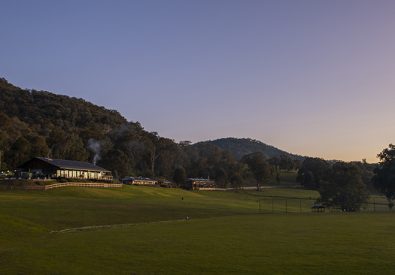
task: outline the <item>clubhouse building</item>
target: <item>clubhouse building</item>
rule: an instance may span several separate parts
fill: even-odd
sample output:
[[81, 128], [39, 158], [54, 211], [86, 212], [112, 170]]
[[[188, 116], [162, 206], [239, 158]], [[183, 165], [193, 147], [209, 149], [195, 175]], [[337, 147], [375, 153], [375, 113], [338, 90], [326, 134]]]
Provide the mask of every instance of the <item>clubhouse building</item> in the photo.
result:
[[111, 172], [103, 168], [88, 162], [76, 161], [71, 160], [55, 159], [40, 157], [36, 157], [28, 161], [18, 167], [18, 173], [21, 177], [28, 178], [57, 178], [74, 179], [89, 180], [108, 181], [112, 181], [113, 178]]

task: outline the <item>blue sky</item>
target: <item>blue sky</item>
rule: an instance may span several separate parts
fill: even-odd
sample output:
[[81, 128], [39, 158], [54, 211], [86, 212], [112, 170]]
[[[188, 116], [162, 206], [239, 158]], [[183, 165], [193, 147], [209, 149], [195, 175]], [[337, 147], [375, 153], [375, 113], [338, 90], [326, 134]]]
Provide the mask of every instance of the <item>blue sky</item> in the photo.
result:
[[394, 140], [395, 128], [389, 125], [395, 114], [394, 102], [395, 66], [395, 1], [336, 0], [223, 1], [8, 1], [0, 0], [2, 11], [0, 19], [0, 75], [21, 87], [40, 89], [82, 98], [103, 106], [117, 110], [129, 120], [140, 121], [146, 129], [174, 139], [196, 141], [230, 136], [255, 138], [295, 153], [332, 159], [376, 161], [375, 155]]

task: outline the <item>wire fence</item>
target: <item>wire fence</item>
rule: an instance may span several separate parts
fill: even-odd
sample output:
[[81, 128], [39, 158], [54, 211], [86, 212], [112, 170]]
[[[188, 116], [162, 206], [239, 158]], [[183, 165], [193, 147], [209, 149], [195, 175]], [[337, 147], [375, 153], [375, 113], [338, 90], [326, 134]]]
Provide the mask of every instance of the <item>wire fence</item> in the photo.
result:
[[[258, 200], [258, 209], [260, 213], [301, 213], [324, 212], [344, 212], [340, 207], [325, 207], [324, 205], [320, 205], [316, 203], [316, 199], [310, 198], [295, 198], [283, 197], [267, 196], [269, 197], [264, 197]], [[388, 212], [393, 210], [387, 206], [389, 204], [382, 201], [378, 201], [372, 200], [362, 205], [359, 211], [364, 212]]]
[[393, 210], [389, 207], [389, 204], [385, 202], [372, 200], [367, 203], [363, 204], [360, 210], [366, 212], [388, 212]]

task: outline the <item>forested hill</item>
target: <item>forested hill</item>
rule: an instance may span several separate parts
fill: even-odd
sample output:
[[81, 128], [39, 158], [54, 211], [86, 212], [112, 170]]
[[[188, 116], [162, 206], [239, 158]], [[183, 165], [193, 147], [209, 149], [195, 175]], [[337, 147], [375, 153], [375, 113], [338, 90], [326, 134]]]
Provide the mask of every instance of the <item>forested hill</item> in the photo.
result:
[[95, 153], [89, 149], [88, 141], [103, 140], [113, 131], [126, 124], [127, 120], [116, 111], [110, 110], [95, 105], [84, 100], [55, 94], [46, 91], [26, 90], [19, 88], [0, 78], [0, 147], [4, 157], [2, 165], [13, 169], [22, 162], [33, 156], [50, 156], [56, 158], [60, 158], [90, 161]]
[[186, 177], [204, 177], [221, 178], [222, 184], [227, 184], [231, 178], [240, 174], [243, 166], [239, 163], [228, 153], [214, 145], [194, 146], [176, 143], [171, 139], [161, 137], [155, 132], [148, 132], [137, 122], [129, 122], [116, 111], [106, 109], [80, 99], [59, 95], [45, 91], [28, 90], [19, 88], [0, 77], [0, 138], [1, 170], [14, 169], [27, 160], [36, 156], [85, 161], [97, 161], [97, 164], [112, 171], [115, 177], [132, 176], [146, 176], [151, 177], [173, 179], [176, 173], [179, 181]]
[[[137, 122], [129, 122], [116, 111], [97, 106], [84, 100], [42, 91], [21, 89], [0, 78], [0, 153], [1, 157], [0, 170], [14, 169], [24, 162], [35, 156], [47, 156], [53, 158], [87, 161], [97, 161], [97, 164], [112, 171], [115, 177], [132, 176], [142, 176], [160, 178], [173, 179], [177, 182], [184, 182], [186, 177], [209, 177], [216, 180], [219, 186], [239, 185], [255, 180], [247, 162], [252, 159], [262, 161], [263, 156], [255, 156], [243, 160], [237, 159], [242, 155], [257, 151], [262, 152], [268, 157], [281, 155], [282, 151], [255, 141], [249, 140], [224, 139], [211, 142], [203, 142], [191, 145], [187, 142], [176, 143], [172, 139], [161, 137], [155, 132], [148, 132]], [[234, 155], [226, 150], [233, 151]]]
[[260, 141], [248, 138], [234, 138], [228, 137], [230, 138], [223, 138], [210, 141], [205, 141], [205, 143], [213, 144], [219, 147], [224, 150], [231, 152], [237, 159], [241, 159], [244, 156], [252, 153], [259, 152], [263, 153], [267, 158], [279, 157], [282, 156], [288, 156], [292, 159], [297, 160], [303, 160], [304, 157], [286, 152], [270, 145], [268, 145]]

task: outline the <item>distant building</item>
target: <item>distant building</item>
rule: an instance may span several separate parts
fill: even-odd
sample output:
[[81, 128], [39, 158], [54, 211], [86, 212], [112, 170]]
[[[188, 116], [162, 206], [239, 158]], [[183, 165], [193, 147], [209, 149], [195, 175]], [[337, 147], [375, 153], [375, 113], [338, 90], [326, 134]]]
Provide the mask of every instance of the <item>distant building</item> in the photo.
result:
[[159, 180], [158, 183], [160, 187], [171, 188], [176, 188], [177, 186], [178, 185], [174, 182], [173, 182], [163, 179], [164, 180]]
[[209, 179], [197, 178], [189, 178], [184, 186], [186, 189], [193, 190], [198, 190], [211, 189], [216, 187], [214, 181]]
[[20, 175], [24, 175], [29, 178], [54, 178], [77, 179], [86, 179], [95, 180], [112, 181], [113, 178], [111, 172], [103, 168], [87, 162], [77, 161], [58, 159], [53, 159], [40, 157], [36, 157], [28, 161], [18, 167], [18, 171]]
[[158, 181], [153, 179], [140, 177], [126, 177], [122, 179], [122, 183], [126, 184], [137, 185], [157, 185], [158, 183]]

